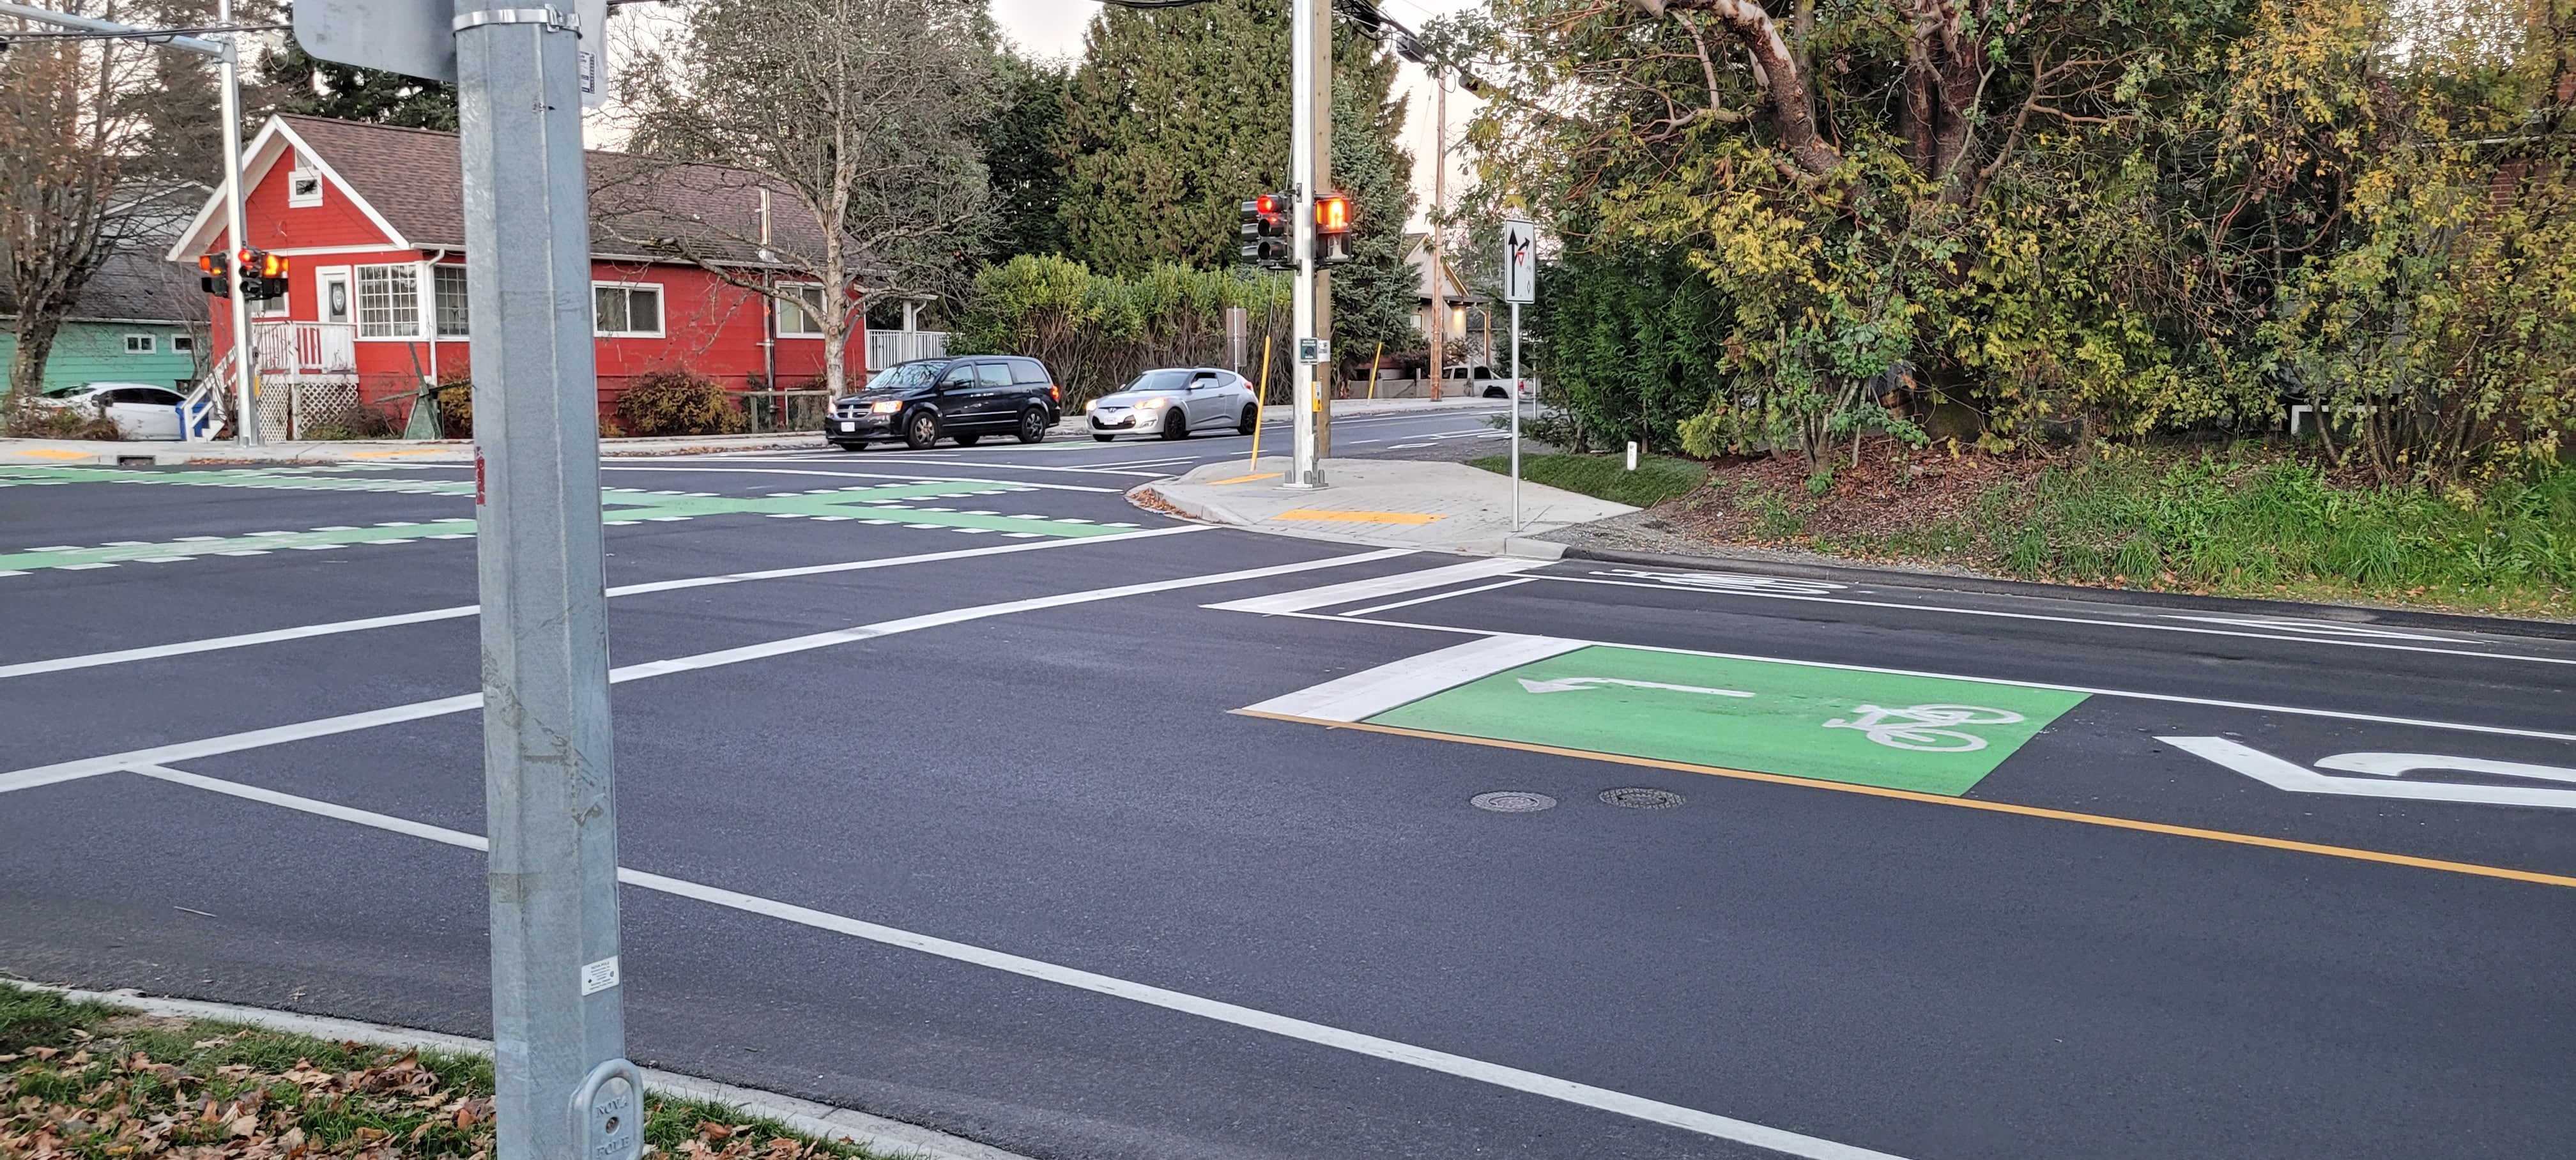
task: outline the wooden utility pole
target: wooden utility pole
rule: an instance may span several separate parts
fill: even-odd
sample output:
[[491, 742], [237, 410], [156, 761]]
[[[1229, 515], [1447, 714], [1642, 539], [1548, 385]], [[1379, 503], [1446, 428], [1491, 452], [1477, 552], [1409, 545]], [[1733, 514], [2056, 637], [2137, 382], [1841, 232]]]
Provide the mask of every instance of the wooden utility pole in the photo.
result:
[[1435, 71], [1429, 71], [1437, 92], [1435, 103], [1434, 198], [1426, 219], [1430, 293], [1429, 373], [1431, 380], [1431, 398], [1436, 401], [1442, 397], [1448, 312], [1439, 218], [1445, 206], [1446, 149], [1446, 84]]

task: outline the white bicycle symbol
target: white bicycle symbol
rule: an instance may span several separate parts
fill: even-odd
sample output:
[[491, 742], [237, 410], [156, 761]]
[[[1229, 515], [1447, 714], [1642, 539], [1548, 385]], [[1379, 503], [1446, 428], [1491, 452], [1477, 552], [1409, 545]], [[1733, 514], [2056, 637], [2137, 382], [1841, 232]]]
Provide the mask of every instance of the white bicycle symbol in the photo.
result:
[[1951, 727], [1966, 725], [1998, 725], [2024, 722], [2024, 716], [2007, 710], [1956, 704], [1930, 704], [1894, 709], [1865, 704], [1854, 708], [1854, 719], [1836, 718], [1825, 723], [1824, 727], [1863, 730], [1872, 742], [1893, 748], [1930, 752], [1973, 752], [1987, 747], [1987, 739]]

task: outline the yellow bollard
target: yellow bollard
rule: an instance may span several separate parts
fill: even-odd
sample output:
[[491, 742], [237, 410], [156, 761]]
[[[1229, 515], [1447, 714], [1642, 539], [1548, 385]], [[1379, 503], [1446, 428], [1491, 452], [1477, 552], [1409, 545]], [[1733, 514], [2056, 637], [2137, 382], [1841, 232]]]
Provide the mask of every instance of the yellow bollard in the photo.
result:
[[1272, 346], [1272, 337], [1265, 333], [1261, 369], [1261, 375], [1256, 388], [1256, 420], [1252, 443], [1251, 458], [1248, 470], [1258, 471], [1258, 456], [1262, 423], [1262, 413], [1266, 406], [1266, 396]]
[[1372, 356], [1369, 398], [1374, 399], [1380, 370], [1379, 365], [1383, 349], [1383, 341], [1377, 344]]

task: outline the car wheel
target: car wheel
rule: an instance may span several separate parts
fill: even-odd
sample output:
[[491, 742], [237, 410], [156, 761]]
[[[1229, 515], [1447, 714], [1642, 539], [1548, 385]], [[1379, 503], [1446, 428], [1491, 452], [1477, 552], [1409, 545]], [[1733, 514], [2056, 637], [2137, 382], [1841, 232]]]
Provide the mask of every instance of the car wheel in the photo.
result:
[[1113, 441], [1115, 437], [1113, 434], [1098, 433], [1094, 433], [1092, 437], [1098, 442], [1107, 443]]
[[951, 436], [957, 446], [964, 447], [973, 447], [980, 441], [981, 435], [962, 433]]
[[1508, 397], [1505, 391], [1499, 387], [1487, 387], [1483, 392], [1483, 398], [1504, 398]]
[[1259, 425], [1259, 408], [1257, 404], [1247, 403], [1243, 409], [1238, 425], [1238, 434], [1248, 436], [1254, 434]]
[[1185, 413], [1175, 407], [1167, 409], [1160, 431], [1161, 437], [1168, 440], [1187, 439], [1189, 432]]
[[1046, 411], [1042, 408], [1032, 407], [1022, 414], [1016, 436], [1020, 443], [1033, 444], [1043, 441], [1048, 432], [1050, 425]]
[[939, 433], [937, 417], [927, 410], [916, 413], [906, 425], [905, 443], [912, 450], [927, 450], [936, 443]]
[[863, 450], [866, 446], [865, 441], [836, 441], [834, 445], [842, 451], [847, 452], [857, 452]]

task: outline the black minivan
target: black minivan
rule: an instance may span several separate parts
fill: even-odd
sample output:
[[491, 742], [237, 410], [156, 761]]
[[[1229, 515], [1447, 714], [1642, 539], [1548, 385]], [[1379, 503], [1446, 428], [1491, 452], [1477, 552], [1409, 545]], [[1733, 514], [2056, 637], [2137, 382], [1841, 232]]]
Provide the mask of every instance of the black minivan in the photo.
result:
[[899, 439], [912, 449], [928, 449], [944, 436], [963, 446], [973, 446], [986, 434], [1012, 434], [1022, 443], [1038, 443], [1061, 418], [1061, 391], [1043, 365], [1030, 357], [964, 356], [905, 362], [878, 372], [855, 394], [835, 401], [823, 428], [827, 440], [845, 451], [860, 451], [868, 442]]

